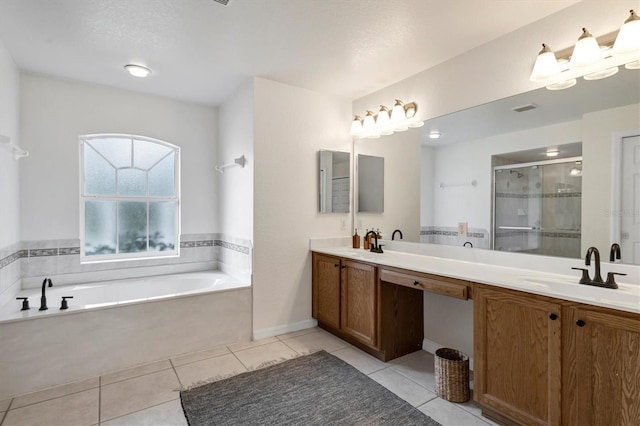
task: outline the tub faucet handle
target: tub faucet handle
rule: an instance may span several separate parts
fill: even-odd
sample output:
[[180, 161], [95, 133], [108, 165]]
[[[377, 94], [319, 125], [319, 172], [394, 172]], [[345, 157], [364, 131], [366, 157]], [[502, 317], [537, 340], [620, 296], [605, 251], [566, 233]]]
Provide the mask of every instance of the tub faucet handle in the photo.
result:
[[17, 297], [16, 300], [22, 300], [22, 311], [30, 309], [29, 302], [27, 297]]
[[62, 298], [60, 310], [64, 310], [68, 309], [68, 301], [65, 299], [69, 299], [74, 297], [72, 296], [63, 296]]

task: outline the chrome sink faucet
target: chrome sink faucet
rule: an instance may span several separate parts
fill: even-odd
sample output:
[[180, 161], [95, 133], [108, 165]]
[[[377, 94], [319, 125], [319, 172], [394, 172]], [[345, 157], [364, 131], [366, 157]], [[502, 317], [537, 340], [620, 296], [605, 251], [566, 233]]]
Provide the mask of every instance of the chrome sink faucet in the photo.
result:
[[52, 282], [50, 278], [45, 278], [42, 284], [42, 285], [41, 305], [39, 309], [41, 311], [46, 310], [48, 309], [47, 304], [45, 292], [46, 286], [47, 283], [49, 288], [53, 286]]

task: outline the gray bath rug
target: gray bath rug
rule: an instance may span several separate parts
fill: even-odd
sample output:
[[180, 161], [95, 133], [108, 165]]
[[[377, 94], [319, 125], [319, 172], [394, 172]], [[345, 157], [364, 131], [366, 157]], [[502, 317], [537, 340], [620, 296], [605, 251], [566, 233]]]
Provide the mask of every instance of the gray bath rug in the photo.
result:
[[180, 393], [182, 405], [187, 420], [190, 426], [213, 425], [420, 425], [439, 426], [439, 424], [387, 389], [350, 365], [323, 350], [316, 353], [191, 389]]

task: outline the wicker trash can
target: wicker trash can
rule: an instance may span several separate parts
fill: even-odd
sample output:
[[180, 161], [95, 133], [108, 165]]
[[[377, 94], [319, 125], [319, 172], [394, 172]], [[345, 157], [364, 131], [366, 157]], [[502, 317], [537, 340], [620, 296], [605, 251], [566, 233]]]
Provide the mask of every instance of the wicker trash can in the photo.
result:
[[467, 402], [470, 398], [469, 375], [469, 359], [467, 355], [457, 350], [446, 348], [440, 348], [435, 353], [435, 387], [437, 395], [444, 399], [453, 402]]

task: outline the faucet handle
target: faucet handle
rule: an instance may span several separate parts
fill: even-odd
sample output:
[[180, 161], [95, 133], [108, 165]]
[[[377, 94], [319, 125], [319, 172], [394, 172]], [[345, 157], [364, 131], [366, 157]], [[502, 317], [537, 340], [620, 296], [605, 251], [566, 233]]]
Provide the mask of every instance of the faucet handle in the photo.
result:
[[63, 310], [68, 309], [68, 303], [66, 299], [73, 298], [73, 296], [63, 296], [62, 298], [60, 310]]
[[590, 284], [591, 282], [591, 278], [590, 280], [588, 269], [584, 268], [571, 267], [573, 268], [570, 268], [574, 270], [578, 270], [582, 271], [582, 275], [579, 281], [579, 284]]
[[30, 308], [28, 298], [29, 297], [17, 297], [16, 300], [22, 300], [22, 311], [31, 309]]
[[615, 283], [615, 277], [613, 276], [618, 275], [625, 276], [628, 274], [624, 273], [608, 272], [607, 277], [605, 284], [605, 287], [615, 289], [619, 288], [618, 287], [617, 283]]
[[383, 244], [379, 244], [378, 247], [378, 253], [383, 253], [383, 249], [381, 248], [385, 245]]

